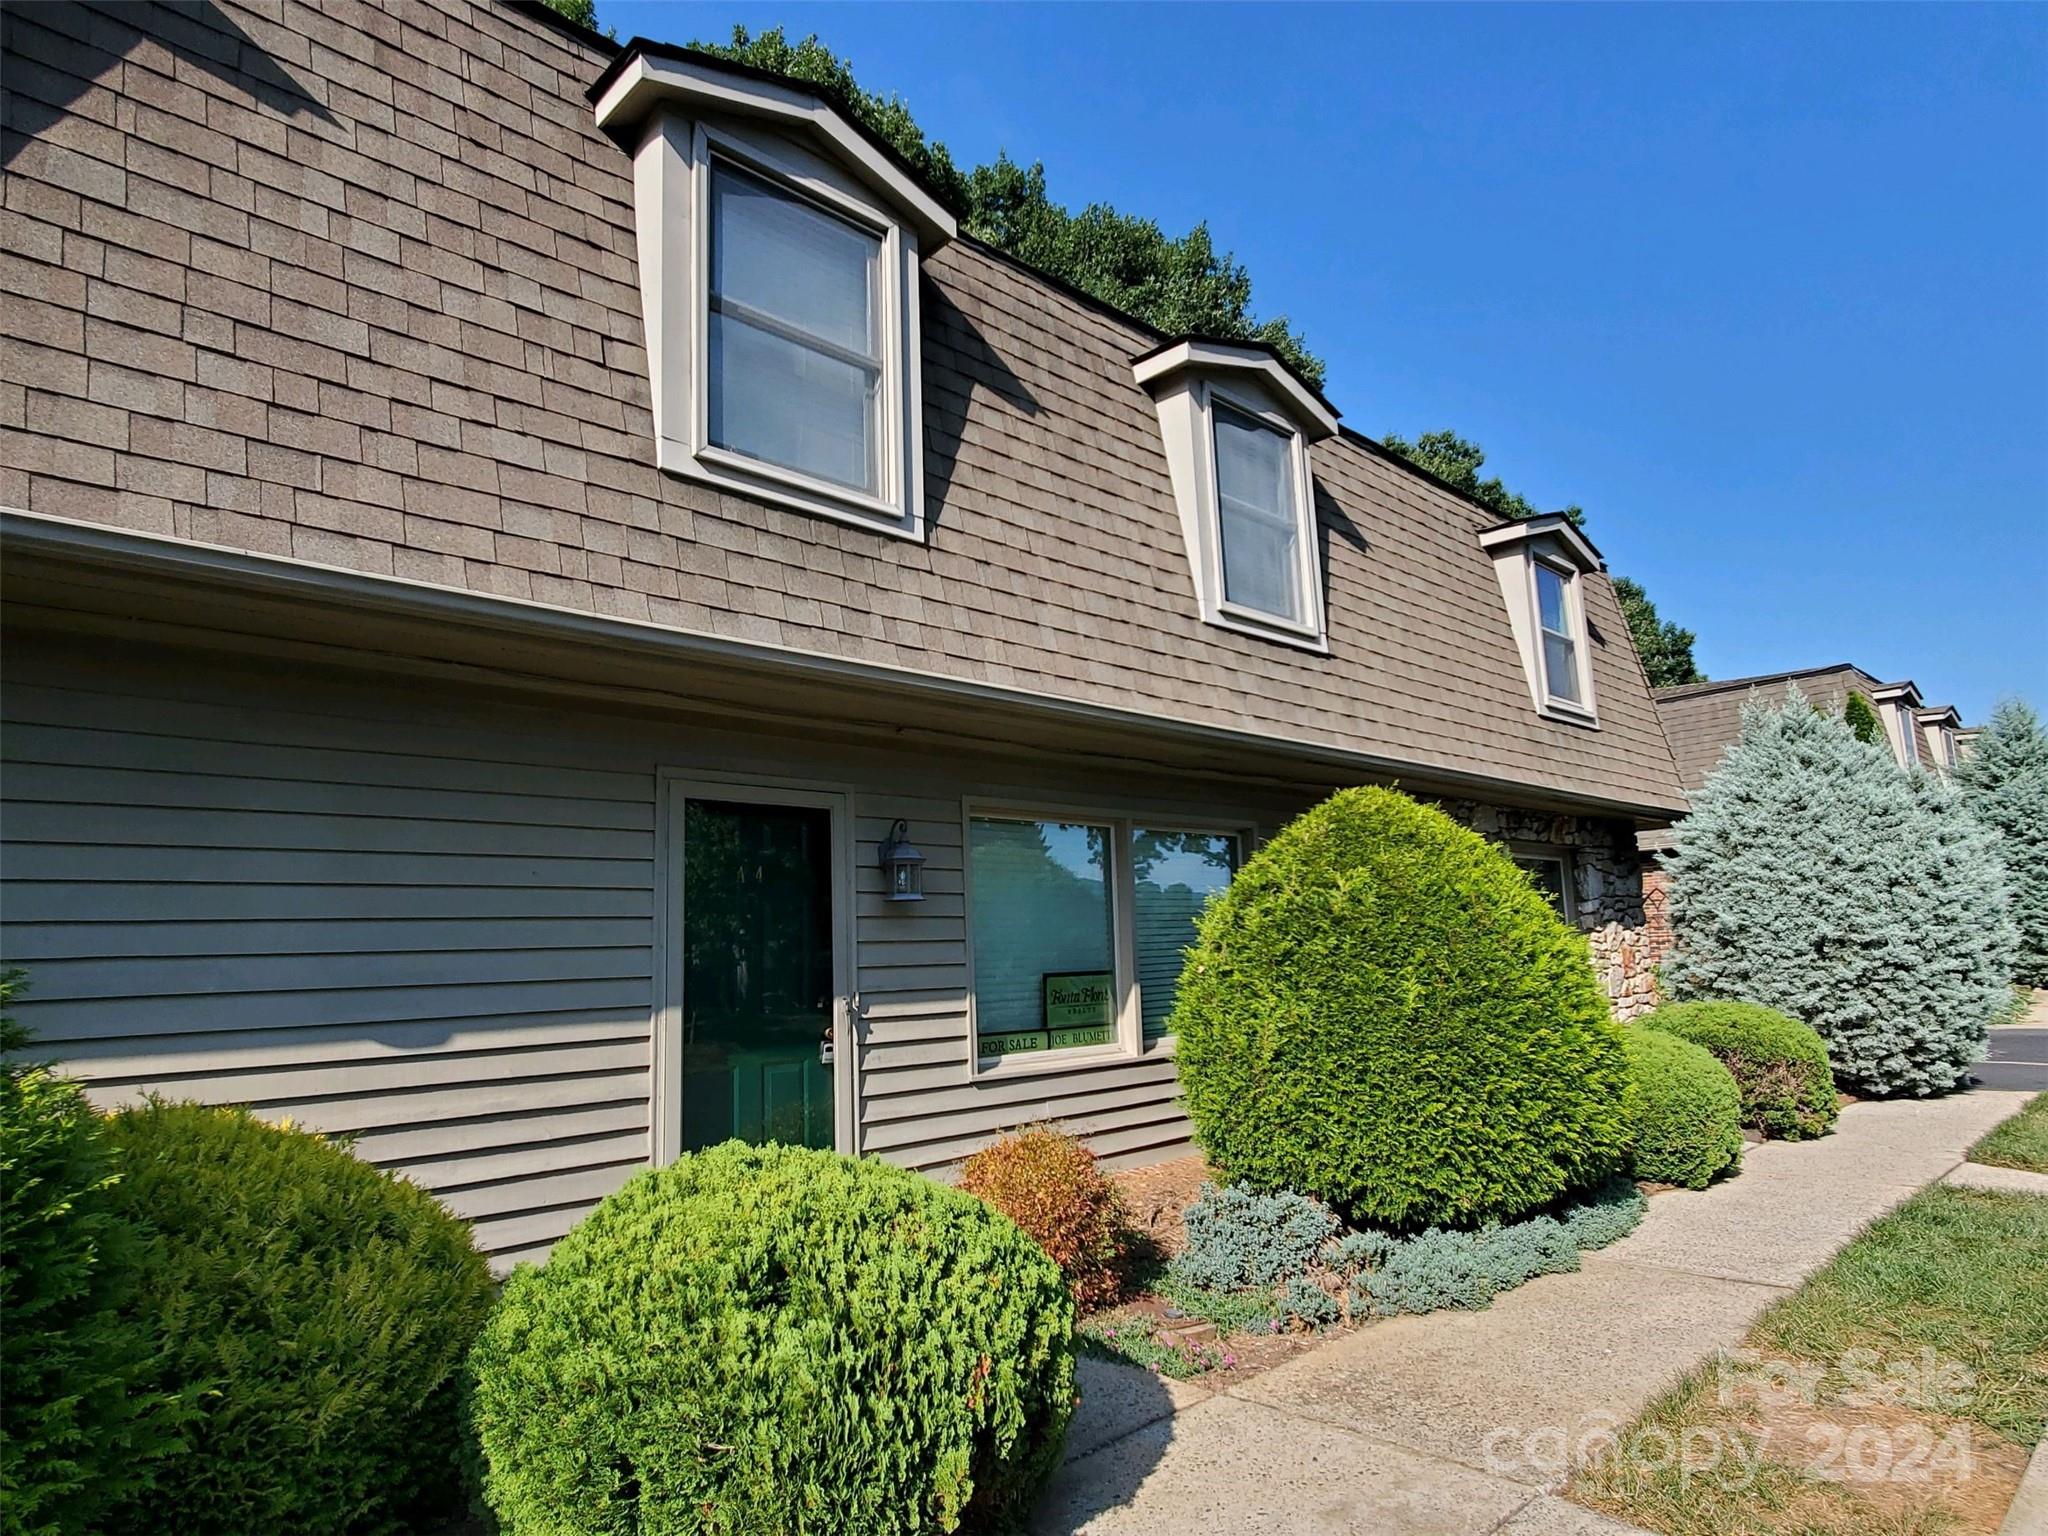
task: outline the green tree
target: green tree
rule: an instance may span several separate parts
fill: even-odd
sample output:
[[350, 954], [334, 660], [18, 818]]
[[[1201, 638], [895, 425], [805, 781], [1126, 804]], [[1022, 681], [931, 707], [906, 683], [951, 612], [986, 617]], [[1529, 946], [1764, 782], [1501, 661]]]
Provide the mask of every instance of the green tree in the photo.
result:
[[2013, 958], [2014, 980], [2029, 986], [2048, 986], [2048, 734], [2034, 710], [2016, 699], [2001, 703], [1956, 776], [1970, 813], [1998, 837], [2000, 857], [2008, 872], [2011, 913], [2019, 939]]
[[549, 7], [569, 21], [593, 30], [597, 29], [596, 0], [543, 0]]
[[[1396, 434], [1386, 434], [1382, 443], [1388, 450], [1431, 473], [1508, 522], [1543, 515], [1543, 510], [1507, 487], [1499, 476], [1479, 477], [1487, 456], [1481, 446], [1448, 429], [1424, 433], [1412, 442]], [[1612, 584], [1651, 687], [1665, 687], [1707, 680], [1694, 658], [1695, 633], [1661, 617], [1639, 582], [1617, 576]], [[1585, 526], [1585, 511], [1575, 504], [1555, 509], [1577, 527]]]
[[[823, 88], [907, 160], [939, 195], [960, 211], [969, 234], [1168, 334], [1189, 332], [1262, 341], [1272, 346], [1314, 386], [1323, 383], [1325, 367], [1281, 316], [1260, 320], [1252, 313], [1250, 273], [1227, 252], [1218, 252], [1206, 224], [1170, 237], [1153, 221], [1095, 203], [1075, 213], [1051, 198], [1042, 162], [1024, 166], [1005, 155], [963, 174], [944, 146], [926, 137], [901, 98], [863, 91], [846, 59], [835, 56], [814, 34], [792, 44], [781, 27], [754, 34], [736, 25], [729, 43], [695, 42], [695, 48]], [[550, 0], [565, 7], [579, 0]]]
[[1838, 1082], [1864, 1094], [1925, 1096], [1961, 1086], [1984, 1047], [1987, 1025], [2009, 1004], [2008, 966], [2015, 942], [1995, 839], [1963, 809], [1960, 795], [1931, 774], [1901, 773], [1883, 748], [1859, 743], [1839, 716], [1812, 708], [1794, 686], [1777, 709], [1757, 700], [1743, 706], [1740, 739], [1692, 798], [1692, 812], [1674, 828], [1675, 852], [1666, 856], [1675, 947], [1662, 978], [1675, 1000], [1742, 999], [1789, 1014], [1822, 1035]]
[[1639, 583], [1628, 577], [1615, 577], [1611, 583], [1652, 687], [1670, 687], [1707, 681], [1693, 656], [1696, 633], [1671, 621], [1660, 619], [1656, 607]]
[[1883, 744], [1884, 739], [1883, 726], [1870, 700], [1861, 693], [1851, 689], [1844, 703], [1843, 718], [1857, 741], [1871, 745]]
[[[1482, 480], [1478, 475], [1487, 458], [1482, 447], [1447, 429], [1422, 434], [1412, 442], [1393, 433], [1384, 436], [1383, 447], [1420, 467], [1500, 516], [1504, 521], [1521, 520], [1543, 515], [1543, 511], [1518, 493], [1509, 490], [1498, 476]], [[1583, 527], [1586, 514], [1574, 505], [1556, 509], [1576, 526]]]

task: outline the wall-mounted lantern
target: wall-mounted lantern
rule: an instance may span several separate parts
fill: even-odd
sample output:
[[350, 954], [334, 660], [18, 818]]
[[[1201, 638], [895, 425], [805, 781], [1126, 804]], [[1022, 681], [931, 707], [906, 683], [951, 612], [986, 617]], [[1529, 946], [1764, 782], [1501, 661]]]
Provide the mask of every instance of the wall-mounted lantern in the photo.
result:
[[893, 825], [888, 836], [880, 846], [878, 863], [885, 875], [888, 901], [919, 901], [923, 900], [922, 873], [925, 857], [908, 841], [906, 820], [898, 819]]

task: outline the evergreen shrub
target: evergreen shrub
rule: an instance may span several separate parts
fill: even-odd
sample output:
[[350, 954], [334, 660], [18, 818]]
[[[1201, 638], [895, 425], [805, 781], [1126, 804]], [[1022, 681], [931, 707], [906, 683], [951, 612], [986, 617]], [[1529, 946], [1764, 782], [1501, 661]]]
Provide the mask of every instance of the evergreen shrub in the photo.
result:
[[1675, 851], [1666, 857], [1675, 945], [1662, 977], [1674, 1001], [1739, 997], [1803, 1020], [1825, 1040], [1837, 1081], [1861, 1093], [1926, 1095], [1956, 1088], [1982, 1053], [1988, 1022], [2005, 1001], [2014, 934], [2007, 916], [2005, 880], [1992, 837], [1967, 814], [1953, 790], [1927, 774], [1901, 772], [1884, 748], [1859, 743], [1842, 720], [1811, 708], [1793, 687], [1779, 709], [1754, 701], [1743, 708], [1741, 738], [1692, 798], [1692, 811], [1674, 830]]
[[1851, 690], [1846, 698], [1843, 711], [1843, 720], [1858, 741], [1869, 745], [1882, 745], [1885, 740], [1884, 729], [1873, 705], [1861, 692]]
[[1575, 1246], [1582, 1252], [1605, 1248], [1625, 1237], [1639, 1225], [1647, 1211], [1647, 1199], [1631, 1180], [1616, 1176], [1598, 1188], [1566, 1204], [1557, 1218], [1570, 1235]]
[[1201, 917], [1170, 1021], [1186, 1104], [1200, 1142], [1214, 1162], [1259, 1191], [1294, 1190], [1332, 1205], [1354, 1220], [1408, 1227], [1522, 1215], [1619, 1167], [1631, 1118], [1627, 1062], [1581, 936], [1567, 927], [1504, 852], [1442, 813], [1387, 788], [1346, 789], [1297, 819], [1250, 859]]
[[[100, 1117], [76, 1083], [41, 1064], [13, 1054], [0, 1070], [0, 1329], [0, 1531], [9, 1536], [76, 1536], [99, 1531], [108, 1506], [146, 1491], [156, 1460], [174, 1449], [182, 1405], [142, 1387], [151, 1341], [147, 1332], [121, 1309], [132, 1289], [139, 1239], [114, 1198], [119, 1166]], [[0, 1050], [18, 1054], [28, 1045], [26, 1034], [0, 1015]], [[18, 977], [0, 975], [0, 1009], [10, 999]]]
[[1740, 1096], [1731, 1073], [1706, 1049], [1674, 1035], [1633, 1027], [1624, 1033], [1639, 1093], [1639, 1116], [1631, 1161], [1638, 1178], [1694, 1189], [1702, 1188], [1720, 1173], [1738, 1164], [1743, 1145]]
[[1040, 1244], [1065, 1275], [1079, 1308], [1086, 1311], [1114, 1301], [1121, 1287], [1123, 1251], [1130, 1236], [1126, 1214], [1117, 1188], [1098, 1167], [1093, 1153], [1073, 1137], [1050, 1127], [1037, 1125], [1006, 1137], [970, 1157], [964, 1164], [958, 1186], [1000, 1210]]
[[1645, 1027], [1687, 1040], [1708, 1050], [1732, 1074], [1740, 1094], [1742, 1123], [1771, 1139], [1797, 1140], [1826, 1135], [1838, 1117], [1838, 1098], [1825, 1044], [1814, 1030], [1781, 1012], [1753, 1004], [1728, 1001], [1701, 1001], [1666, 1005], [1639, 1021]]
[[1326, 1242], [1337, 1236], [1341, 1224], [1335, 1214], [1317, 1200], [1287, 1192], [1261, 1194], [1242, 1184], [1221, 1188], [1205, 1181], [1197, 1199], [1182, 1210], [1186, 1242], [1169, 1267], [1172, 1274], [1186, 1284], [1217, 1291], [1271, 1285], [1306, 1272]]
[[144, 1236], [131, 1315], [154, 1335], [153, 1379], [164, 1392], [196, 1396], [203, 1411], [188, 1429], [189, 1450], [162, 1463], [147, 1496], [128, 1502], [107, 1524], [114, 1531], [353, 1533], [411, 1530], [460, 1505], [460, 1364], [489, 1307], [492, 1281], [467, 1227], [422, 1189], [380, 1171], [320, 1137], [263, 1123], [244, 1111], [152, 1102], [113, 1116], [108, 1127], [123, 1160], [117, 1203]]
[[829, 1532], [853, 1536], [1020, 1527], [1044, 1479], [1057, 1464], [1074, 1398], [1074, 1304], [1057, 1265], [1014, 1224], [982, 1201], [907, 1170], [810, 1149], [728, 1143], [637, 1174], [556, 1245], [545, 1265], [515, 1270], [471, 1355], [469, 1416], [486, 1461], [484, 1496], [510, 1536], [544, 1533]]
[[[1341, 1307], [1355, 1317], [1488, 1306], [1493, 1296], [1538, 1275], [1577, 1270], [1580, 1250], [1607, 1246], [1636, 1227], [1647, 1205], [1634, 1183], [1617, 1177], [1548, 1213], [1467, 1230], [1432, 1228], [1406, 1237], [1376, 1229], [1342, 1230], [1325, 1207], [1299, 1196], [1258, 1196], [1246, 1190], [1206, 1188], [1190, 1212], [1188, 1247], [1171, 1268], [1162, 1293], [1185, 1313], [1209, 1317], [1230, 1332], [1266, 1319], [1271, 1311], [1311, 1329], [1335, 1321]], [[1241, 1318], [1228, 1315], [1232, 1297], [1246, 1301]], [[1203, 1276], [1205, 1289], [1190, 1284], [1188, 1275]]]
[[1997, 852], [2007, 872], [2015, 942], [2009, 964], [2015, 981], [2026, 987], [2048, 987], [2048, 734], [2033, 710], [2015, 699], [2000, 704], [1956, 776], [1969, 812], [1998, 838]]

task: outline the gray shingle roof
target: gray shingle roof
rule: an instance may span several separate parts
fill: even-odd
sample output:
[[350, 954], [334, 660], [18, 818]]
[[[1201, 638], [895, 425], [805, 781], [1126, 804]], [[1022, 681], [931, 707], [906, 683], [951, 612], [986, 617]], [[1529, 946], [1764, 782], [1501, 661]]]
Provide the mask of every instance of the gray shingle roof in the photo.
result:
[[1788, 685], [1796, 685], [1810, 704], [1839, 713], [1852, 690], [1868, 695], [1882, 684], [1860, 669], [1846, 663], [1833, 666], [1658, 689], [1655, 696], [1668, 740], [1687, 789], [1698, 788], [1738, 738], [1741, 706], [1759, 693], [1772, 701], [1782, 698]]
[[900, 666], [1367, 752], [1540, 790], [1652, 809], [1681, 805], [1674, 761], [1607, 580], [1588, 581], [1600, 731], [1551, 722], [1535, 714], [1491, 566], [1474, 537], [1493, 517], [1352, 433], [1312, 450], [1330, 601], [1327, 659], [1201, 624], [1154, 411], [1130, 365], [1158, 336], [965, 239], [932, 256], [923, 289], [928, 541], [914, 545], [686, 484], [654, 469], [628, 157], [594, 127], [585, 91], [609, 53], [511, 8], [456, 0], [391, 7], [350, 0], [287, 7], [288, 25], [222, 0], [209, 20], [152, 8], [9, 7], [10, 154], [0, 264], [10, 321], [0, 341], [0, 505]]

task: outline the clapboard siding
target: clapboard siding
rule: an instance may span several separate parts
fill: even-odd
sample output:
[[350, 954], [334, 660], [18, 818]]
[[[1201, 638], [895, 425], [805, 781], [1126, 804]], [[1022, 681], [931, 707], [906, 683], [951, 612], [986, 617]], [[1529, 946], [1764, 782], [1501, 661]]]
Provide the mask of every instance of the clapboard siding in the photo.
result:
[[[1039, 1119], [1065, 1122], [1119, 1162], [1186, 1148], [1170, 1055], [1096, 1058], [1053, 1073], [977, 1072], [968, 1018], [965, 803], [1092, 803], [1164, 824], [1277, 819], [1291, 808], [1170, 783], [1069, 775], [1068, 770], [717, 731], [675, 719], [389, 683], [364, 671], [286, 671], [257, 659], [190, 662], [110, 641], [12, 644], [4, 698], [0, 869], [7, 879], [0, 953], [31, 970], [23, 1018], [108, 1103], [153, 1093], [235, 1104], [349, 1137], [360, 1156], [416, 1179], [469, 1219], [499, 1266], [537, 1256], [649, 1155], [661, 770], [714, 780], [755, 776], [844, 785], [850, 792], [855, 977], [861, 1013], [855, 1142], [861, 1150], [942, 1174], [1002, 1131]], [[888, 902], [876, 856], [898, 818], [926, 857], [924, 902]]]
[[58, 680], [31, 659], [11, 675], [5, 698], [4, 955], [31, 971], [23, 1018], [107, 1104], [150, 1093], [234, 1105], [352, 1138], [360, 1155], [433, 1188], [476, 1228], [497, 1261], [542, 1247], [647, 1157], [655, 854], [652, 756], [630, 772], [580, 762], [559, 736], [447, 725], [431, 701], [352, 690], [286, 689], [232, 672], [171, 683], [143, 664]]

